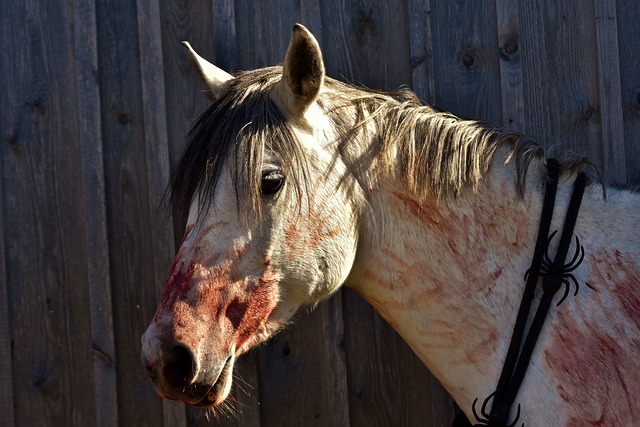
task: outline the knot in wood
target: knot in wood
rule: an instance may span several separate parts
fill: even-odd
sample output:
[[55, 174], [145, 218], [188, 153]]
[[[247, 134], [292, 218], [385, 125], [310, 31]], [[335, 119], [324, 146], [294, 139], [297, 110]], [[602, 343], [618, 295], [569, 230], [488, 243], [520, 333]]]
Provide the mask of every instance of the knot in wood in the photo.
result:
[[500, 58], [505, 61], [511, 61], [515, 59], [518, 53], [519, 49], [519, 39], [517, 35], [513, 35], [506, 39], [502, 45], [499, 50]]
[[504, 52], [509, 55], [511, 56], [515, 54], [518, 50], [519, 46], [517, 41], [515, 39], [509, 38], [505, 43], [504, 48]]
[[132, 118], [129, 114], [125, 113], [118, 113], [117, 115], [117, 119], [120, 124], [122, 125], [126, 125], [132, 122]]
[[474, 66], [475, 60], [472, 55], [468, 54], [463, 55], [462, 59], [462, 63], [465, 68], [470, 68]]
[[472, 71], [479, 67], [482, 63], [482, 59], [481, 52], [477, 48], [473, 47], [469, 47], [459, 51], [458, 51], [456, 60], [459, 68], [464, 71]]

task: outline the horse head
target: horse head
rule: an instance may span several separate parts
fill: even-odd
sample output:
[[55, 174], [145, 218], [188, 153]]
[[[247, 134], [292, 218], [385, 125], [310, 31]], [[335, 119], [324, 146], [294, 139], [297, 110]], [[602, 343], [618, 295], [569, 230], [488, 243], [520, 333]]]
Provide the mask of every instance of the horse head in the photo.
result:
[[170, 270], [156, 314], [142, 339], [142, 359], [160, 395], [200, 406], [213, 406], [222, 402], [230, 392], [234, 364], [238, 356], [267, 339], [290, 320], [301, 306], [312, 305], [332, 294], [346, 280], [354, 259], [357, 242], [356, 218], [359, 214], [358, 189], [338, 157], [325, 146], [334, 143], [331, 124], [316, 103], [323, 89], [325, 72], [319, 45], [309, 31], [297, 24], [282, 67], [240, 73], [233, 77], [197, 55], [186, 43], [212, 104], [196, 123], [190, 134], [190, 142], [172, 178], [172, 203], [187, 216], [184, 238]]

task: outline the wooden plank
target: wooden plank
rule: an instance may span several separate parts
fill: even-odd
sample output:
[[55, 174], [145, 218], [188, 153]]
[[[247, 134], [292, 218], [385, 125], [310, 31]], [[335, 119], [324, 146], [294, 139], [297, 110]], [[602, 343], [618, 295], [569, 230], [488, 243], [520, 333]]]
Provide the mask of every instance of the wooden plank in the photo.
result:
[[281, 64], [290, 40], [293, 24], [300, 20], [300, 11], [297, 4], [289, 0], [272, 0], [257, 2], [236, 2], [236, 23], [237, 31], [238, 63], [239, 69], [251, 69]]
[[408, 85], [412, 83], [410, 46], [409, 39], [409, 25], [407, 19], [407, 6], [405, 2], [398, 4], [376, 0], [353, 2], [342, 0], [328, 0], [322, 3], [324, 54], [325, 63], [329, 76], [352, 82], [357, 82], [378, 90], [395, 90], [402, 85]]
[[[175, 251], [174, 242], [173, 224], [169, 209], [162, 204], [170, 173], [169, 150], [166, 122], [165, 88], [162, 52], [161, 24], [159, 4], [145, 0], [139, 0], [137, 6], [138, 37], [140, 56], [140, 76], [142, 103], [145, 107], [143, 111], [144, 143], [146, 149], [147, 179], [147, 193], [149, 197], [148, 216], [152, 224], [154, 279], [156, 296], [159, 296]], [[186, 426], [186, 414], [183, 404], [163, 399], [164, 426], [169, 427], [177, 427]], [[156, 298], [153, 303], [158, 304], [160, 298]]]
[[547, 147], [554, 147], [549, 154], [563, 158], [567, 151], [586, 155], [598, 162], [602, 162], [601, 147], [601, 117], [599, 113], [596, 36], [592, 26], [595, 21], [594, 8], [585, 6], [584, 2], [573, 0], [558, 2], [550, 0], [538, 2], [519, 2], [522, 66], [527, 72], [523, 74], [524, 86], [526, 132]]
[[58, 3], [26, 1], [4, 4], [0, 25], [3, 29], [0, 69], [3, 100], [0, 110], [0, 127], [8, 144], [2, 144], [3, 213], [8, 313], [12, 329], [13, 413], [15, 425], [89, 425], [95, 423], [95, 408], [88, 291], [82, 203], [80, 146], [77, 127], [69, 119], [77, 116], [76, 92], [74, 63], [72, 25], [72, 9]]
[[516, 131], [524, 132], [525, 128], [524, 119], [524, 102], [522, 72], [522, 65], [520, 51], [520, 28], [517, 2], [509, 0], [496, 0], [496, 5], [500, 59], [501, 102], [503, 115], [501, 125], [506, 128]]
[[321, 46], [321, 48], [323, 45], [322, 16], [322, 11], [321, 2], [314, 0], [299, 0], [300, 13], [299, 22], [308, 28], [316, 38]]
[[[202, 92], [202, 86], [181, 42], [185, 40], [189, 41], [199, 54], [215, 63], [212, 16], [212, 6], [210, 2], [193, 2], [186, 0], [171, 0], [160, 2], [161, 31], [164, 60], [165, 88], [166, 105], [171, 113], [167, 115], [167, 130], [170, 143], [170, 156], [171, 164], [175, 165], [183, 149], [187, 133], [191, 124], [195, 119], [207, 106], [208, 102]], [[177, 236], [182, 237], [181, 229]]]
[[450, 427], [454, 419], [460, 410], [456, 404], [445, 389], [435, 378], [431, 376], [430, 398], [431, 408], [431, 427]]
[[148, 194], [155, 172], [149, 169], [156, 165], [147, 163], [148, 148], [145, 121], [151, 119], [142, 112], [152, 106], [143, 104], [146, 99], [141, 86], [142, 67], [140, 47], [138, 40], [140, 36], [136, 3], [122, 0], [107, 0], [96, 4], [98, 29], [103, 147], [108, 228], [116, 353], [116, 369], [118, 380], [118, 407], [120, 420], [130, 425], [143, 426], [158, 426], [163, 424], [163, 405], [140, 362], [140, 339], [155, 311], [158, 291], [158, 260], [162, 258], [165, 249], [157, 247], [153, 237], [157, 227], [154, 222], [156, 196]]
[[435, 94], [435, 87], [432, 38], [431, 31], [431, 18], [430, 20], [431, 9], [430, 0], [407, 0], [409, 23], [410, 46], [411, 50], [412, 88], [418, 97], [427, 103], [432, 105], [436, 103]]
[[627, 178], [640, 184], [640, 151], [637, 144], [640, 140], [640, 45], [637, 41], [637, 24], [640, 20], [640, 9], [636, 0], [617, 0], [616, 5], [616, 11], [621, 81], [622, 106], [625, 148], [626, 169]]
[[352, 290], [346, 288], [343, 292], [345, 319], [345, 342], [347, 357], [350, 414], [351, 426], [388, 425], [420, 425], [431, 426], [450, 425], [452, 418], [447, 414], [435, 413], [432, 404], [432, 378], [426, 368], [400, 336], [376, 313], [374, 309]]
[[[8, 427], [16, 426], [16, 418], [14, 412], [14, 388], [13, 353], [12, 349], [13, 343], [13, 331], [11, 323], [11, 316], [9, 310], [9, 296], [10, 288], [17, 285], [9, 283], [9, 277], [5, 261], [8, 257], [8, 248], [5, 244], [5, 230], [4, 212], [7, 207], [5, 200], [5, 195], [10, 190], [3, 185], [7, 182], [3, 179], [0, 182], [0, 411], [3, 415], [3, 420]], [[14, 74], [7, 70], [6, 64], [13, 60], [9, 43], [13, 41], [11, 33], [14, 29], [9, 21], [9, 8], [2, 8], [6, 11], [0, 18], [0, 75], [4, 76], [0, 83], [0, 97], [3, 101], [0, 105], [0, 124], [2, 131], [0, 149], [0, 165], [4, 166], [8, 161], [3, 158], [9, 154], [7, 148], [16, 145], [17, 139], [12, 129], [4, 127], [9, 121], [10, 114], [9, 109], [14, 106], [14, 98], [11, 94]], [[3, 177], [5, 173], [0, 173]], [[7, 83], [11, 82], [11, 86]]]
[[105, 200], [105, 189], [101, 139], [95, 137], [102, 132], [100, 113], [99, 85], [96, 77], [98, 72], [97, 55], [97, 37], [94, 4], [89, 2], [75, 1], [73, 6], [75, 69], [77, 91], [76, 101], [78, 105], [78, 138], [81, 144], [83, 200], [87, 275], [86, 279], [89, 286], [90, 319], [93, 357], [94, 393], [96, 412], [95, 425], [110, 426], [118, 425], [117, 389], [115, 363], [115, 348], [113, 332], [113, 325], [107, 232], [107, 220]]
[[342, 311], [340, 294], [323, 303], [311, 314], [300, 313], [294, 325], [276, 335], [260, 352], [259, 376], [260, 382], [261, 426], [304, 425], [325, 426], [348, 425], [349, 421], [345, 359], [345, 350], [343, 344]]
[[[191, 62], [181, 42], [187, 40], [204, 57], [215, 63], [214, 52], [212, 10], [211, 2], [194, 2], [186, 0], [169, 0], [160, 2], [161, 32], [165, 81], [165, 100], [167, 108], [166, 121], [167, 134], [169, 142], [169, 156], [171, 166], [176, 164], [184, 148], [188, 131], [192, 123], [208, 106], [208, 102], [202, 92], [203, 88]], [[174, 234], [177, 240], [183, 235], [184, 225], [186, 218], [180, 218], [174, 212]]]
[[[12, 332], [8, 302], [8, 279], [5, 262], [4, 226], [3, 213], [4, 209], [3, 196], [7, 190], [3, 188], [4, 179], [0, 184], [0, 292], [0, 411], [3, 415], [3, 422], [8, 427], [15, 426], [13, 380], [12, 336]], [[0, 93], [3, 99], [8, 99], [4, 96], [6, 92], [4, 85], [0, 85]], [[0, 150], [0, 164], [4, 164], [3, 157], [3, 150]], [[0, 23], [4, 24], [1, 19]]]
[[[283, 58], [293, 24], [298, 21], [307, 27], [316, 37], [322, 45], [322, 32], [320, 2], [308, 0], [299, 1], [297, 5], [293, 5], [289, 2], [280, 2], [274, 1], [251, 4], [240, 2], [236, 4], [235, 0], [225, 0], [215, 2], [214, 7], [214, 20], [216, 55], [216, 65], [228, 71], [236, 71], [250, 68], [239, 64], [257, 64], [253, 68], [281, 63]], [[264, 58], [261, 62], [257, 58], [256, 51], [263, 51], [262, 44], [254, 46], [243, 43], [245, 39], [249, 40], [256, 37], [254, 30], [256, 26], [263, 27], [272, 21], [273, 16], [264, 16], [263, 13], [270, 13], [283, 17], [277, 23], [266, 30], [260, 30], [260, 42], [276, 43], [275, 47], [271, 45], [267, 50], [273, 53], [269, 58]], [[265, 9], [258, 12], [250, 11], [258, 5], [263, 5]], [[252, 17], [258, 21], [254, 23], [250, 22]], [[237, 28], [241, 29], [239, 36]], [[275, 32], [268, 33], [275, 28]], [[237, 25], [236, 19], [240, 21]]]
[[496, 47], [498, 41], [495, 3], [474, 1], [452, 2], [432, 2], [431, 9], [433, 44], [433, 56], [435, 77], [437, 108], [449, 111], [461, 117], [485, 121], [489, 123], [498, 124], [502, 123], [500, 68]]
[[220, 0], [213, 2], [213, 26], [215, 49], [215, 56], [209, 60], [214, 62], [217, 66], [228, 72], [233, 72], [238, 70], [238, 53], [236, 25], [235, 0]]
[[602, 124], [601, 134], [602, 152], [602, 163], [608, 180], [612, 183], [625, 183], [627, 178], [626, 173], [623, 117], [622, 108], [622, 98], [620, 78], [618, 39], [616, 9], [615, 0], [595, 0], [595, 29], [597, 40], [597, 64], [599, 97], [600, 101], [599, 108]]

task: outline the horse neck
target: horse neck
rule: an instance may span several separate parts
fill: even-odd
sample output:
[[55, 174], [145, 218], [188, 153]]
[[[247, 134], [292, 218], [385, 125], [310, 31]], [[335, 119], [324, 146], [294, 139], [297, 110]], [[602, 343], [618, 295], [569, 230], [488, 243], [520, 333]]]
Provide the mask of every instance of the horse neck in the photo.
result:
[[523, 276], [529, 265], [536, 237], [541, 199], [539, 192], [531, 192], [523, 197], [517, 193], [514, 167], [495, 162], [476, 190], [469, 190], [456, 197], [446, 197], [439, 201], [429, 199], [419, 200], [404, 186], [392, 177], [369, 195], [371, 217], [362, 231], [357, 257], [349, 284], [365, 297], [377, 310], [403, 337], [459, 404], [469, 406], [474, 397], [486, 395], [499, 376], [500, 365], [495, 360], [503, 360], [522, 292]]

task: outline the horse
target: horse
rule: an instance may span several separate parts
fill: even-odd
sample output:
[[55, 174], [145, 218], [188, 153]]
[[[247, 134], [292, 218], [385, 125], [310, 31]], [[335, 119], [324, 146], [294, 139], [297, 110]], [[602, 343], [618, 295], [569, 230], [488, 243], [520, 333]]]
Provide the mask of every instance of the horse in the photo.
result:
[[[356, 290], [394, 327], [469, 418], [487, 424], [487, 405], [506, 359], [523, 290], [523, 276], [530, 270], [550, 175], [547, 155], [540, 145], [522, 135], [462, 119], [421, 104], [409, 89], [388, 93], [359, 88], [327, 77], [319, 44], [309, 30], [296, 23], [283, 65], [229, 74], [202, 58], [185, 42], [211, 104], [193, 124], [186, 149], [171, 178], [170, 200], [175, 212], [187, 218], [184, 237], [172, 265], [154, 317], [142, 338], [142, 360], [160, 396], [207, 408], [219, 407], [230, 393], [235, 360], [288, 324], [300, 307], [313, 306], [336, 292], [343, 284]], [[588, 173], [570, 243], [576, 235], [574, 263], [559, 276], [561, 292], [556, 296], [539, 335], [508, 418], [528, 426], [635, 425], [640, 408], [640, 193], [606, 185], [587, 159], [574, 157], [559, 164], [555, 208], [549, 219], [550, 230], [562, 230], [577, 175]], [[543, 237], [547, 262], [559, 245], [553, 235]], [[557, 306], [561, 293], [567, 298]]]

